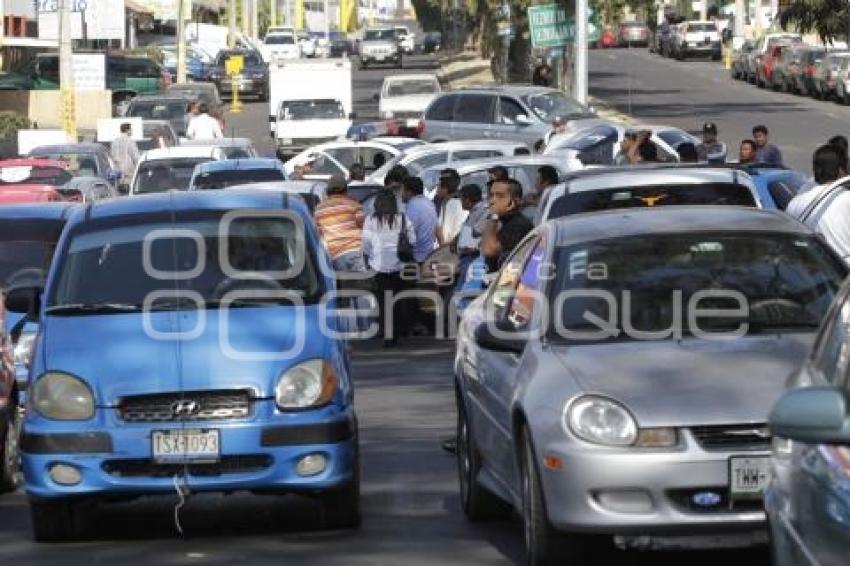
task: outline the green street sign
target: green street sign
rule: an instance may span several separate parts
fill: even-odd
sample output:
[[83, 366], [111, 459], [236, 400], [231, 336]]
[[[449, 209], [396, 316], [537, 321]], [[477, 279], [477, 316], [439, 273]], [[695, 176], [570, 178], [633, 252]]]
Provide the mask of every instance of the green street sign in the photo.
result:
[[533, 48], [548, 47], [557, 47], [565, 45], [574, 40], [575, 28], [573, 20], [567, 17], [566, 11], [561, 7], [555, 4], [529, 6], [527, 12], [529, 20], [532, 44]]

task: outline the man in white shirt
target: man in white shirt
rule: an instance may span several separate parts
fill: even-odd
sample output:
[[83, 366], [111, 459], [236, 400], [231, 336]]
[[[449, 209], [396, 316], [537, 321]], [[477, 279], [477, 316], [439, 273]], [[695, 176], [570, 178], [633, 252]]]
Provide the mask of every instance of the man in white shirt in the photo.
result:
[[439, 245], [443, 246], [451, 244], [458, 235], [462, 226], [468, 215], [467, 211], [463, 207], [457, 193], [461, 179], [455, 169], [444, 169], [441, 173], [435, 201], [439, 201], [438, 215], [437, 238]]
[[191, 119], [187, 129], [187, 138], [191, 140], [212, 140], [224, 138], [219, 121], [209, 115], [209, 106], [203, 102], [199, 107], [199, 115]]

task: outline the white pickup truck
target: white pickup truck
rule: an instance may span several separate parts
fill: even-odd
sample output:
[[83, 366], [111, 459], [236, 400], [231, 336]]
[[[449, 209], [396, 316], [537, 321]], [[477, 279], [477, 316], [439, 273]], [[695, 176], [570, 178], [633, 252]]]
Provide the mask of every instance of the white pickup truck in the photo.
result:
[[269, 115], [271, 135], [275, 140], [278, 155], [282, 158], [299, 152], [314, 145], [345, 137], [355, 117], [352, 111], [353, 99], [351, 64], [347, 59], [315, 60], [279, 61], [269, 67], [270, 100]]

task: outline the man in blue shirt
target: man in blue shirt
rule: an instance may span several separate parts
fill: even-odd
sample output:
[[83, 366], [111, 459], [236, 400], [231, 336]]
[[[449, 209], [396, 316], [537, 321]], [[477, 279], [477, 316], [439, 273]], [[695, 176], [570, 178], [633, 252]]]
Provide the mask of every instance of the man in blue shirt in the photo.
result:
[[421, 178], [416, 177], [406, 177], [403, 182], [402, 196], [405, 203], [405, 212], [406, 220], [412, 223], [416, 236], [416, 241], [414, 247], [414, 258], [417, 263], [422, 263], [434, 250], [436, 243], [436, 231], [438, 220], [436, 210], [432, 202], [423, 196], [424, 188]]
[[775, 145], [768, 143], [768, 137], [769, 133], [767, 127], [763, 125], [756, 125], [752, 131], [754, 140], [756, 144], [756, 150], [755, 163], [764, 164], [771, 166], [783, 167], [783, 160], [781, 152]]

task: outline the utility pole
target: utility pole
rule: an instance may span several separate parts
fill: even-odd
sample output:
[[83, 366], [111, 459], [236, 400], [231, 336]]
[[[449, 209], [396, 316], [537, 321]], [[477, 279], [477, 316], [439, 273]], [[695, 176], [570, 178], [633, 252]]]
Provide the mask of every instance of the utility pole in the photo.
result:
[[71, 22], [71, 0], [60, 0], [59, 9], [59, 58], [60, 90], [60, 115], [63, 129], [73, 142], [77, 142], [76, 110], [75, 101], [75, 89], [73, 73], [73, 52]]
[[228, 11], [228, 23], [229, 27], [228, 40], [228, 45], [229, 49], [234, 49], [236, 42], [237, 27], [236, 0], [229, 0]]
[[736, 0], [735, 5], [734, 37], [742, 39], [745, 35], [745, 28], [747, 4], [746, 0]]
[[277, 25], [277, 0], [270, 0], [269, 22], [269, 26], [272, 27]]
[[575, 79], [574, 86], [575, 90], [574, 97], [581, 103], [586, 104], [588, 95], [588, 51], [587, 47], [588, 17], [588, 0], [576, 0], [576, 10], [575, 21], [576, 25], [575, 42]]
[[258, 0], [250, 0], [251, 10], [251, 17], [250, 24], [251, 30], [250, 37], [255, 39], [259, 37], [258, 14]]
[[250, 5], [250, 0], [242, 0], [242, 12], [241, 31], [243, 35], [248, 36], [250, 35], [250, 20], [251, 16]]
[[324, 0], [324, 14], [325, 24], [324, 28], [325, 32], [325, 37], [329, 43], [330, 41], [330, 17], [329, 4], [329, 0]]
[[178, 0], [178, 9], [176, 27], [177, 61], [176, 83], [182, 84], [187, 82], [186, 65], [185, 20], [186, 22], [185, 13], [186, 0]]

